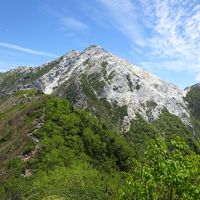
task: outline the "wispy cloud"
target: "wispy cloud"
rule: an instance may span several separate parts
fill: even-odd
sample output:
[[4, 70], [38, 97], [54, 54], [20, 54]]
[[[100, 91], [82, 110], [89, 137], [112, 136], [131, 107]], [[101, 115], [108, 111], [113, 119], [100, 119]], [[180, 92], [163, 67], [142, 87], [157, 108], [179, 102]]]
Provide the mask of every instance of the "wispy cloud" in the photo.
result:
[[70, 16], [67, 12], [67, 14], [62, 11], [58, 10], [57, 10], [53, 8], [48, 4], [44, 4], [42, 7], [42, 12], [48, 16], [49, 18], [49, 16], [55, 19], [59, 25], [62, 30], [73, 31], [79, 31], [84, 32], [88, 30], [89, 30], [89, 26], [87, 24], [73, 16]]
[[[139, 12], [138, 13], [137, 10], [138, 9], [131, 0], [98, 0], [99, 3], [104, 6], [105, 10], [108, 14], [110, 18], [110, 23], [116, 28], [120, 31], [126, 36], [133, 42], [138, 45], [143, 46], [145, 45], [143, 28], [142, 28], [140, 20], [141, 18]], [[137, 12], [137, 16], [135, 13]]]
[[59, 56], [56, 55], [51, 53], [40, 51], [38, 51], [31, 49], [19, 46], [19, 45], [12, 44], [8, 43], [0, 42], [0, 47], [1, 47], [14, 50], [30, 54], [35, 55], [49, 57], [54, 58]]
[[196, 80], [200, 81], [200, 2], [196, 0], [187, 1], [189, 0], [133, 0], [97, 0], [103, 7], [110, 17], [111, 23], [127, 37], [132, 41], [132, 46], [136, 49], [140, 49], [147, 54], [143, 63], [152, 67], [159, 65], [161, 70], [163, 68], [178, 71], [186, 71], [189, 73], [193, 73]]
[[[160, 0], [156, 0], [156, 2], [149, 1], [143, 4], [147, 14], [147, 18], [150, 19], [154, 33], [148, 39], [148, 44], [151, 49], [152, 55], [157, 56], [161, 61], [161, 66], [173, 70], [186, 71], [193, 72], [195, 75], [197, 80], [199, 80], [200, 72], [200, 5], [196, 4], [195, 1], [176, 0], [172, 1], [169, 0], [165, 1]], [[155, 12], [149, 12], [146, 10], [149, 8]], [[144, 3], [144, 0], [140, 2]], [[153, 24], [153, 20], [155, 21]]]

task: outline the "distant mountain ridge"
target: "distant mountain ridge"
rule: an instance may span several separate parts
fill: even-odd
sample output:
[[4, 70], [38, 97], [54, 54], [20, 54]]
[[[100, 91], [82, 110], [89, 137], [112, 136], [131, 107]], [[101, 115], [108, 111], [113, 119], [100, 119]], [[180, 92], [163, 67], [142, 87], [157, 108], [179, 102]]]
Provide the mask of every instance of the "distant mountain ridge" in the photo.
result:
[[157, 119], [165, 107], [170, 113], [179, 117], [184, 123], [189, 124], [190, 122], [190, 115], [184, 100], [185, 92], [173, 84], [161, 80], [157, 77], [144, 71], [143, 69], [129, 63], [125, 60], [113, 55], [102, 48], [102, 47], [93, 45], [89, 47], [82, 52], [72, 51], [54, 61], [45, 64], [37, 68], [25, 67], [21, 67], [10, 71], [0, 76], [0, 96], [10, 94], [15, 91], [34, 88], [48, 94], [54, 94], [66, 98], [72, 102], [75, 107], [87, 108], [95, 114], [101, 112], [101, 108], [97, 108], [96, 104], [103, 100], [105, 104], [109, 104], [110, 110], [114, 107], [122, 108], [123, 110], [122, 115], [119, 120], [123, 130], [128, 130], [132, 121], [136, 116], [137, 112], [141, 115], [148, 121], [153, 121]]

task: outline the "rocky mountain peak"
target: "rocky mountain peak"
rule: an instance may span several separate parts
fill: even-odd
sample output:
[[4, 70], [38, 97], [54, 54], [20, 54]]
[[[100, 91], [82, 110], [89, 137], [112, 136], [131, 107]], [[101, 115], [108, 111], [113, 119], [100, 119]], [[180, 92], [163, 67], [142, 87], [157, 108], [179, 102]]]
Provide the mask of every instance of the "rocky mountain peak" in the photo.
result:
[[164, 108], [165, 108], [171, 113], [179, 117], [184, 123], [189, 124], [189, 118], [190, 116], [183, 98], [184, 96], [184, 92], [176, 86], [161, 80], [157, 77], [145, 71], [141, 68], [129, 63], [129, 62], [110, 53], [99, 46], [93, 45], [81, 52], [75, 51], [71, 51], [60, 58], [43, 66], [43, 69], [49, 69], [35, 80], [24, 85], [23, 88], [29, 88], [33, 87], [43, 91], [44, 93], [49, 94], [53, 93], [57, 95], [71, 100], [76, 107], [83, 107], [92, 110], [95, 114], [99, 108], [94, 104], [98, 104], [102, 100], [110, 105], [110, 109], [120, 108], [124, 110], [119, 112], [124, 114], [120, 117], [123, 131], [128, 130], [133, 119], [135, 119], [137, 113], [143, 116], [146, 120], [151, 122], [158, 118]]
[[91, 53], [94, 52], [97, 54], [98, 53], [106, 52], [106, 50], [102, 47], [98, 45], [92, 45], [90, 46], [83, 51], [84, 52], [90, 53], [91, 51]]

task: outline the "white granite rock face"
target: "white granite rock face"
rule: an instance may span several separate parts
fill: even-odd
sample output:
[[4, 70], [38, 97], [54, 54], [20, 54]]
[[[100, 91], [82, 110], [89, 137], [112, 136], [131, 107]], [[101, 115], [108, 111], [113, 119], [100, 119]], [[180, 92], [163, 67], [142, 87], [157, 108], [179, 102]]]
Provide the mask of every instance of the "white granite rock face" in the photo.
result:
[[37, 82], [46, 94], [50, 94], [56, 90], [59, 86], [74, 76], [79, 78], [82, 75], [91, 76], [98, 73], [100, 77], [98, 81], [104, 81], [105, 85], [101, 94], [99, 94], [98, 98], [106, 98], [111, 103], [117, 103], [118, 106], [127, 106], [128, 115], [124, 119], [124, 131], [128, 130], [131, 121], [136, 117], [136, 113], [141, 114], [147, 121], [152, 121], [158, 118], [163, 108], [167, 108], [169, 112], [179, 117], [184, 123], [189, 124], [189, 120], [190, 116], [185, 103], [183, 99], [185, 92], [174, 85], [161, 80], [157, 77], [144, 71], [143, 69], [131, 64], [124, 60], [109, 53], [99, 46], [92, 46], [81, 52], [73, 51], [65, 55], [57, 66], [37, 80]]

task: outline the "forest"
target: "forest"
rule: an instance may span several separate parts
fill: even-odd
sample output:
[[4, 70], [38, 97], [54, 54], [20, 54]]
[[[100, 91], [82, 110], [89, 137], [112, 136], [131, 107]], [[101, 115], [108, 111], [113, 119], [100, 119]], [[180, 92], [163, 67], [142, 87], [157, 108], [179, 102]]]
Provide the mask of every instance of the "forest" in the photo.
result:
[[159, 119], [153, 123], [147, 123], [139, 114], [130, 129], [127, 133], [114, 132], [109, 126], [91, 114], [84, 110], [76, 109], [66, 100], [53, 96], [41, 94], [34, 91], [22, 91], [2, 100], [0, 106], [2, 112], [0, 114], [0, 130], [1, 134], [0, 143], [0, 199], [5, 200], [39, 200], [92, 199], [103, 200], [101, 199], [148, 200], [182, 200], [189, 199], [193, 200], [200, 199], [200, 166], [199, 143], [188, 128], [176, 117], [164, 110]]

